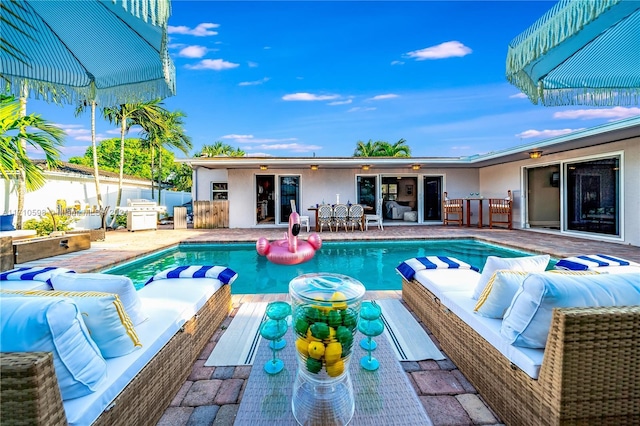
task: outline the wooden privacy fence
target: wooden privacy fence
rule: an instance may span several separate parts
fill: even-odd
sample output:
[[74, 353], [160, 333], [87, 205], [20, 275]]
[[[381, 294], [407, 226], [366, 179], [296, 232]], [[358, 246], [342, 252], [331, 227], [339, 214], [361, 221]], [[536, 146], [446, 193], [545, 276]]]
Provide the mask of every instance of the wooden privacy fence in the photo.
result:
[[229, 204], [228, 200], [217, 200], [213, 201], [193, 201], [194, 227], [196, 229], [204, 229], [227, 228], [229, 227]]

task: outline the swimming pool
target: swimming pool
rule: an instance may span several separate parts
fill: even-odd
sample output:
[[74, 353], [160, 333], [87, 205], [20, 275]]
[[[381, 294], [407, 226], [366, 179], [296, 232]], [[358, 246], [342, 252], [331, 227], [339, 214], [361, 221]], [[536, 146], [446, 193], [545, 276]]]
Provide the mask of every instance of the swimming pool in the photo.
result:
[[514, 257], [532, 255], [530, 253], [472, 240], [459, 240], [420, 240], [349, 242], [325, 242], [310, 262], [290, 266], [273, 264], [257, 254], [254, 243], [234, 244], [184, 244], [102, 271], [113, 274], [126, 275], [132, 279], [137, 288], [142, 287], [147, 280], [156, 273], [168, 268], [185, 265], [221, 265], [229, 267], [238, 273], [238, 277], [232, 286], [232, 294], [287, 293], [289, 281], [299, 275], [311, 272], [329, 272], [349, 275], [361, 281], [368, 290], [401, 290], [401, 280], [395, 269], [403, 260], [414, 257], [437, 255], [454, 257], [482, 269], [487, 256]]

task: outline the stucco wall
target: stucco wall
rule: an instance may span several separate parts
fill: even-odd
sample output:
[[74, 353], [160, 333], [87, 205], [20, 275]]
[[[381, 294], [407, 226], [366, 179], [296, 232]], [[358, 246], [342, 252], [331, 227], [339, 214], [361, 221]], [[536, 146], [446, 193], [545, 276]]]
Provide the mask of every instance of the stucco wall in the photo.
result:
[[[416, 194], [422, 194], [422, 179], [424, 175], [443, 176], [443, 189], [450, 191], [450, 196], [463, 196], [471, 192], [479, 191], [478, 171], [474, 168], [438, 169], [423, 169], [418, 172], [407, 172], [406, 168], [389, 169], [364, 172], [359, 169], [326, 169], [312, 170], [305, 168], [298, 170], [270, 168], [266, 171], [247, 169], [211, 170], [200, 168], [193, 174], [197, 180], [197, 186], [194, 190], [196, 200], [209, 200], [211, 196], [210, 191], [210, 181], [228, 182], [229, 194], [229, 228], [247, 228], [256, 226], [256, 190], [255, 175], [274, 175], [279, 176], [300, 175], [300, 204], [298, 208], [299, 214], [314, 216], [314, 212], [307, 211], [309, 207], [324, 202], [335, 203], [338, 195], [341, 202], [356, 201], [356, 176], [380, 174], [384, 176], [412, 176], [417, 178]], [[421, 199], [415, 209], [421, 210]]]
[[[507, 189], [514, 189], [515, 201], [517, 208], [517, 218], [514, 213], [514, 226], [521, 227], [524, 222], [524, 213], [522, 208], [524, 199], [523, 192], [522, 167], [541, 166], [551, 164], [556, 164], [591, 157], [623, 152], [623, 160], [621, 174], [622, 181], [621, 190], [621, 222], [623, 226], [623, 238], [619, 241], [633, 245], [640, 246], [640, 217], [638, 213], [640, 209], [640, 136], [625, 140], [556, 154], [544, 155], [539, 159], [533, 160], [529, 159], [521, 161], [482, 168], [479, 171], [480, 188], [481, 194], [487, 197], [506, 194]], [[610, 238], [597, 235], [590, 236], [586, 233], [580, 233], [581, 236], [599, 239], [608, 239]]]
[[[47, 213], [48, 209], [56, 210], [57, 200], [65, 200], [67, 207], [73, 207], [77, 200], [81, 207], [82, 212], [75, 217], [79, 219], [75, 224], [76, 228], [94, 229], [101, 227], [100, 215], [90, 212], [97, 203], [94, 178], [71, 177], [64, 175], [48, 175], [46, 185], [35, 191], [26, 193], [23, 215], [23, 222], [33, 218], [38, 218]], [[0, 191], [0, 211], [5, 212], [14, 212], [17, 208], [17, 195], [13, 182], [3, 179]], [[112, 214], [116, 205], [118, 185], [117, 181], [103, 178], [100, 182], [103, 207], [110, 206]], [[151, 199], [151, 191], [149, 186], [139, 186], [129, 183], [124, 183], [121, 203], [122, 207], [127, 205], [127, 199]], [[167, 206], [167, 213], [172, 216], [173, 206], [179, 206], [191, 200], [191, 194], [187, 192], [175, 192], [162, 190], [161, 204]], [[155, 200], [159, 199], [157, 189], [155, 189]], [[89, 212], [84, 212], [89, 205]]]

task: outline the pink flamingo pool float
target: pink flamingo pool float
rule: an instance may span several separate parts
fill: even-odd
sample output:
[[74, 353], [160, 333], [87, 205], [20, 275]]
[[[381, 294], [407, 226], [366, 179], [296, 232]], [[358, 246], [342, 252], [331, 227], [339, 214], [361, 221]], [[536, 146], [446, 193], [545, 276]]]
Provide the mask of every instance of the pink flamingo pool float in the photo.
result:
[[322, 247], [322, 241], [318, 234], [314, 233], [309, 236], [307, 241], [298, 240], [298, 235], [300, 231], [300, 221], [298, 212], [292, 212], [289, 217], [289, 225], [288, 232], [285, 233], [284, 239], [275, 241], [271, 243], [264, 237], [259, 238], [256, 243], [256, 249], [259, 255], [264, 256], [273, 263], [287, 265], [292, 265], [302, 263], [312, 259], [316, 251]]

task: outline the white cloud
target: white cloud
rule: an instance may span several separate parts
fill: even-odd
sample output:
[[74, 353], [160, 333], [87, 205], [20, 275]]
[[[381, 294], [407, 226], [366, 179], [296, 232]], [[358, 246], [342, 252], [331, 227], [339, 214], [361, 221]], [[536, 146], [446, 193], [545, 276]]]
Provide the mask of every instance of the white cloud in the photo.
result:
[[283, 95], [282, 99], [286, 101], [315, 101], [332, 100], [340, 97], [337, 95], [317, 95], [309, 93], [303, 93], [298, 93]]
[[349, 112], [367, 111], [372, 111], [377, 109], [374, 107], [354, 107], [346, 111]]
[[394, 65], [403, 65], [406, 63], [403, 61], [395, 60], [391, 62], [392, 67]]
[[230, 134], [229, 135], [225, 135], [220, 138], [223, 139], [251, 139], [255, 137], [252, 135], [231, 134]]
[[307, 145], [296, 143], [292, 143], [288, 144], [267, 144], [259, 145], [253, 149], [260, 149], [266, 151], [283, 150], [287, 150], [293, 152], [313, 152], [322, 149], [322, 147], [317, 145]]
[[270, 50], [272, 48], [270, 46], [266, 46], [262, 49], [266, 50]]
[[521, 139], [538, 138], [550, 138], [559, 136], [571, 133], [582, 129], [567, 129], [545, 130], [536, 130], [530, 129], [532, 130], [527, 130], [523, 132], [516, 134], [516, 138], [517, 137]]
[[346, 99], [348, 100], [340, 101], [334, 101], [327, 104], [331, 106], [342, 105], [350, 104], [352, 103], [352, 99]]
[[186, 68], [197, 70], [202, 69], [209, 69], [217, 71], [235, 68], [239, 66], [239, 64], [230, 62], [220, 59], [205, 59], [194, 65], [186, 65]]
[[237, 143], [264, 144], [288, 142], [297, 140], [297, 138], [283, 138], [279, 139], [275, 138], [256, 138], [252, 135], [231, 134], [220, 137], [223, 139], [233, 140], [236, 144]]
[[259, 66], [258, 63], [252, 61], [248, 61], [247, 64], [250, 68], [254, 68]]
[[271, 79], [267, 77], [262, 78], [264, 79], [253, 81], [249, 81], [241, 82], [237, 85], [242, 86], [249, 86], [260, 85], [265, 83]]
[[169, 49], [176, 49], [181, 48], [187, 45], [184, 43], [169, 43], [168, 46]]
[[628, 108], [624, 107], [615, 107], [607, 109], [583, 109], [563, 111], [554, 113], [553, 118], [562, 119], [580, 119], [585, 120], [605, 118], [611, 119], [608, 121], [614, 121], [620, 119], [628, 118], [640, 115], [640, 108], [636, 107], [632, 107]]
[[121, 129], [119, 128], [113, 128], [115, 129], [107, 130], [106, 132], [107, 134], [114, 135], [120, 135], [121, 133]]
[[384, 94], [382, 95], [377, 95], [373, 97], [367, 99], [367, 101], [373, 101], [382, 100], [391, 99], [399, 97], [399, 95], [395, 94]]
[[203, 46], [195, 45], [191, 45], [193, 46], [188, 46], [179, 51], [179, 56], [183, 57], [192, 58], [200, 58], [204, 56], [207, 52], [207, 48]]
[[417, 60], [417, 61], [437, 59], [442, 59], [452, 57], [462, 57], [471, 53], [472, 49], [457, 41], [448, 41], [450, 42], [445, 42], [438, 45], [417, 50], [406, 53], [406, 56]]
[[170, 34], [181, 34], [197, 36], [201, 37], [204, 36], [213, 36], [219, 33], [216, 31], [211, 31], [211, 29], [216, 28], [220, 26], [219, 24], [209, 23], [201, 23], [194, 28], [190, 28], [186, 26], [168, 26], [167, 31]]
[[509, 96], [510, 99], [528, 99], [527, 95], [523, 94], [525, 93], [520, 92]]

